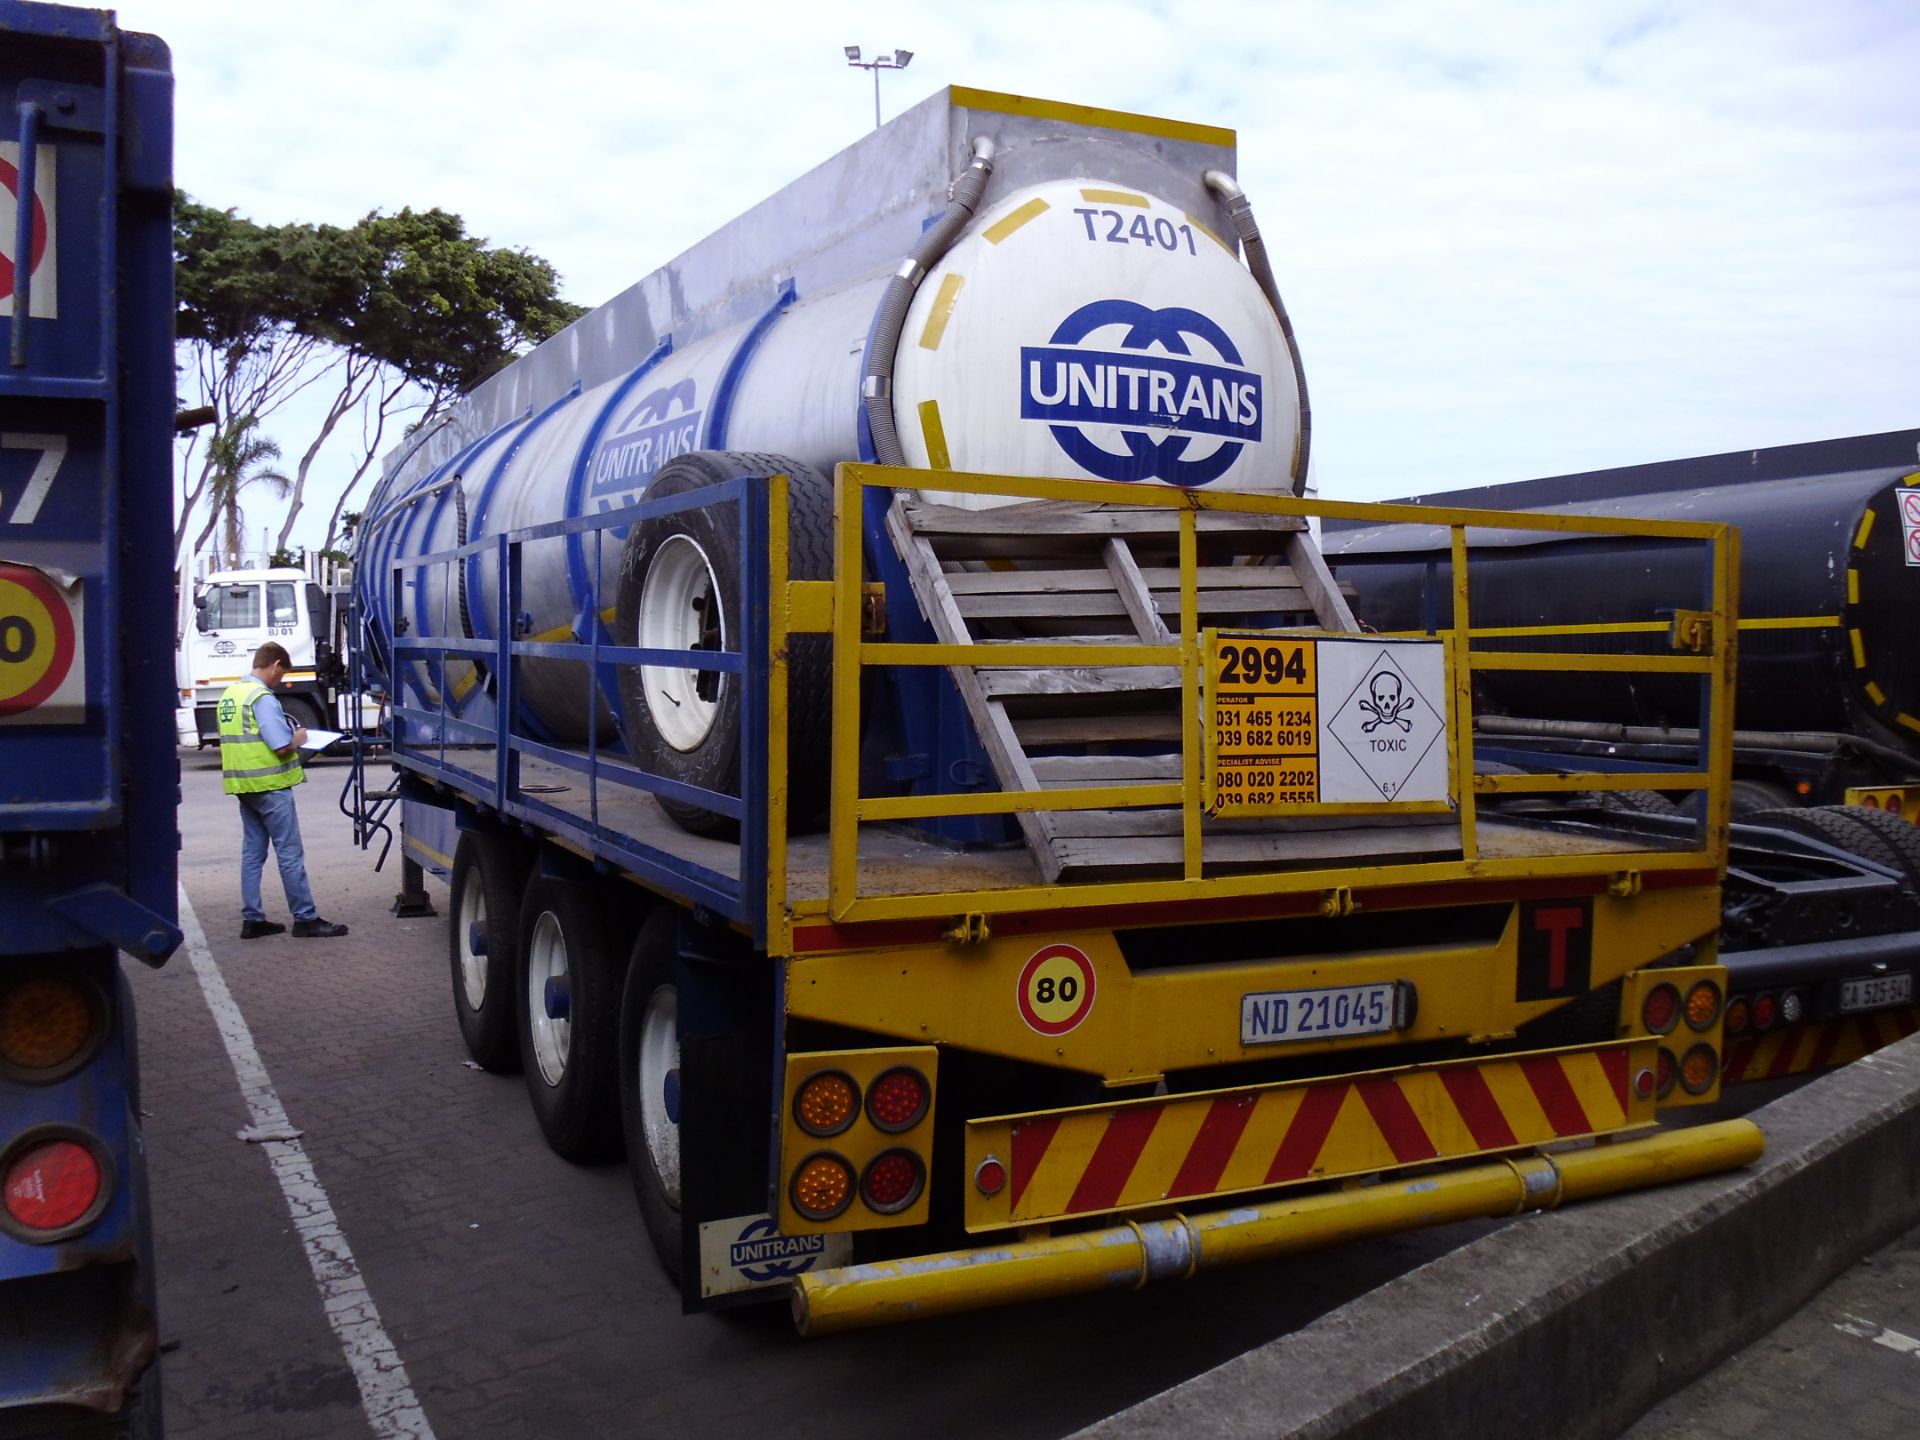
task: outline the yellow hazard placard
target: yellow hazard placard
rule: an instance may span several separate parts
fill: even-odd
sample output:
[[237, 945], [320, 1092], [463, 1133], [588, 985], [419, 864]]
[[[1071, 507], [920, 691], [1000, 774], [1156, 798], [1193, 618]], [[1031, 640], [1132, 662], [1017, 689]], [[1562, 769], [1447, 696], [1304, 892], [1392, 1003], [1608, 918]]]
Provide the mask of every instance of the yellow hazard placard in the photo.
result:
[[1405, 810], [1445, 810], [1451, 805], [1451, 749], [1448, 737], [1448, 673], [1443, 642], [1329, 638], [1277, 632], [1207, 631], [1202, 639], [1205, 656], [1203, 801], [1208, 812], [1225, 818], [1315, 808], [1387, 807]]
[[1315, 640], [1209, 633], [1209, 677], [1206, 794], [1208, 808], [1219, 814], [1245, 813], [1319, 802], [1319, 739]]

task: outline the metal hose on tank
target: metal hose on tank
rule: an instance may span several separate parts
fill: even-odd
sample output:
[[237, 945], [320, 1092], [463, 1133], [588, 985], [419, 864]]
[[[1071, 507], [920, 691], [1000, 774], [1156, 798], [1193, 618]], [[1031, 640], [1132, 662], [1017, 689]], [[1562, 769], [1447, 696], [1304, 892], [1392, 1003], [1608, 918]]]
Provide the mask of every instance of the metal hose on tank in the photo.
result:
[[973, 218], [993, 168], [994, 142], [985, 136], [975, 138], [973, 163], [952, 183], [947, 212], [923, 233], [921, 240], [889, 281], [877, 312], [862, 390], [875, 456], [884, 465], [905, 465], [905, 456], [897, 434], [891, 402], [891, 377], [900, 337], [912, 300], [930, 267], [936, 264]]
[[[464, 559], [455, 565], [457, 592], [457, 605], [462, 638], [474, 639], [469, 609], [467, 585], [467, 566]], [[464, 547], [468, 542], [468, 521], [462, 475], [456, 474], [452, 479], [452, 496], [455, 508], [457, 528], [457, 547]]]
[[1292, 475], [1294, 495], [1305, 494], [1311, 438], [1311, 420], [1307, 387], [1298, 346], [1247, 197], [1234, 179], [1221, 170], [1206, 171], [1204, 181], [1225, 203], [1245, 251], [1248, 268], [1270, 304], [1288, 346], [1298, 388], [1299, 442]]

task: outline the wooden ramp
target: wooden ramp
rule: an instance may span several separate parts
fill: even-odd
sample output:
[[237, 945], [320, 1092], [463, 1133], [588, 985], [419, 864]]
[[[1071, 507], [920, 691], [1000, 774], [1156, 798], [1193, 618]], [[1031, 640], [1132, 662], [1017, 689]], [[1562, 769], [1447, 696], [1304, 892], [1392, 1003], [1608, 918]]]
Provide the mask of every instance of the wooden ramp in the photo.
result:
[[[889, 532], [908, 569], [921, 610], [943, 643], [1170, 644], [1176, 640], [1180, 614], [1179, 511], [1155, 508], [1038, 501], [981, 510], [936, 505], [902, 492], [889, 510]], [[1177, 667], [1031, 668], [1012, 660], [1007, 667], [952, 667], [953, 676], [1003, 789], [1027, 792], [1180, 780], [1180, 674]], [[1202, 511], [1197, 515], [1199, 624], [1204, 627], [1305, 628], [1351, 633], [1358, 629], [1302, 519]], [[1384, 816], [1382, 820], [1206, 820], [1202, 852], [1209, 869], [1325, 865], [1353, 855], [1404, 859], [1458, 854], [1456, 831]], [[1179, 808], [1023, 812], [1017, 817], [1044, 878], [1178, 874], [1183, 859]]]

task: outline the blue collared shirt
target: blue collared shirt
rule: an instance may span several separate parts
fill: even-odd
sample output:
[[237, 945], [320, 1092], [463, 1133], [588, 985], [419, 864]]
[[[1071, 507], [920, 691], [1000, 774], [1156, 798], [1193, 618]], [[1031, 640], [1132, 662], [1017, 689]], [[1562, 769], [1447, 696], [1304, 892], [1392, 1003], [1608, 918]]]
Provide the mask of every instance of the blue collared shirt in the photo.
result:
[[279, 699], [269, 690], [266, 694], [258, 695], [253, 703], [254, 721], [262, 741], [277, 752], [293, 745], [294, 729], [286, 717]]

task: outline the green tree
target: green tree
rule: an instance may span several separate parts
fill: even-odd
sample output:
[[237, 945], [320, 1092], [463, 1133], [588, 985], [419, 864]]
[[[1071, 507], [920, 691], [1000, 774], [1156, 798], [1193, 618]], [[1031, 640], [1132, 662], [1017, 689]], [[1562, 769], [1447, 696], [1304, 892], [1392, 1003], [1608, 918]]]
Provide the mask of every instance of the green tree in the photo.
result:
[[[356, 263], [358, 282], [334, 312], [314, 317], [310, 326], [343, 353], [348, 373], [358, 366], [367, 386], [382, 386], [375, 403], [365, 407], [372, 426], [358, 452], [360, 461], [336, 501], [323, 547], [333, 547], [346, 501], [371, 469], [390, 421], [410, 396], [416, 410], [408, 433], [436, 419], [453, 400], [586, 312], [557, 296], [559, 277], [549, 263], [524, 251], [489, 247], [484, 239], [468, 236], [462, 218], [438, 208], [420, 213], [407, 208], [392, 216], [371, 212], [340, 238]], [[280, 537], [284, 544], [300, 507], [307, 466], [330, 431], [323, 431], [297, 473], [295, 496]]]
[[350, 227], [298, 224], [265, 226], [175, 195], [177, 333], [194, 390], [217, 411], [213, 441], [184, 448], [176, 551], [184, 568], [193, 551], [180, 553], [196, 507], [208, 497], [223, 465], [215, 446], [246, 432], [232, 427], [237, 416], [262, 426], [286, 401], [310, 386], [324, 386], [322, 416], [286, 483], [289, 506], [277, 543], [287, 546], [316, 459], [352, 416], [358, 419], [351, 474], [335, 506], [325, 547], [331, 549], [347, 497], [370, 471], [395, 420], [412, 414], [414, 428], [437, 417], [453, 399], [585, 312], [557, 296], [558, 276], [544, 259], [468, 236], [462, 218], [441, 210], [371, 213]]
[[185, 543], [200, 504], [209, 497], [221, 449], [248, 427], [235, 427], [241, 416], [256, 424], [317, 379], [331, 361], [324, 338], [296, 325], [298, 317], [327, 302], [325, 277], [334, 267], [320, 262], [319, 245], [309, 226], [262, 227], [229, 211], [215, 210], [176, 192], [174, 221], [176, 320], [183, 388], [216, 413], [210, 440], [193, 437], [183, 447], [174, 546], [181, 572], [212, 530], [207, 527], [191, 549]]

